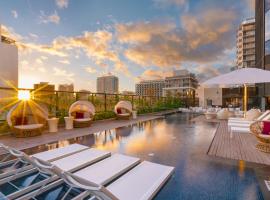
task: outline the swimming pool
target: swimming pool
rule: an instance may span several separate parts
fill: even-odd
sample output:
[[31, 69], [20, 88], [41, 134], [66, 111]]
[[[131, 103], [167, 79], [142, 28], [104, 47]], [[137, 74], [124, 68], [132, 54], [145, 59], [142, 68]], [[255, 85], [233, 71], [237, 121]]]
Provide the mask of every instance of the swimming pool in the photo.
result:
[[[154, 200], [217, 200], [264, 200], [253, 169], [248, 167], [244, 161], [232, 161], [208, 156], [207, 152], [215, 133], [217, 124], [213, 123], [199, 123], [189, 122], [189, 118], [194, 117], [190, 114], [175, 114], [164, 117], [166, 118], [144, 122], [129, 126], [72, 139], [67, 141], [61, 141], [49, 145], [49, 148], [54, 148], [59, 145], [76, 142], [101, 149], [105, 149], [114, 152], [119, 152], [162, 164], [174, 166], [175, 170], [174, 174], [162, 190], [158, 194]], [[35, 151], [35, 148], [28, 151]]]

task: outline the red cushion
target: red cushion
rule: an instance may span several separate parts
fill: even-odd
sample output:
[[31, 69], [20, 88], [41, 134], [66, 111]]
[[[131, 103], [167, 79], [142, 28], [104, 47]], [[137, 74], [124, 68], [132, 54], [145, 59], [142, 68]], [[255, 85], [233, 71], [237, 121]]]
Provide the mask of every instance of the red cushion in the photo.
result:
[[270, 121], [263, 121], [263, 127], [262, 134], [269, 135], [270, 135]]
[[27, 118], [22, 116], [20, 117], [16, 117], [15, 120], [15, 125], [27, 125]]
[[76, 112], [76, 114], [75, 118], [78, 119], [83, 119], [84, 117], [84, 113], [82, 112]]
[[117, 114], [122, 114], [122, 112], [121, 108], [117, 108]]

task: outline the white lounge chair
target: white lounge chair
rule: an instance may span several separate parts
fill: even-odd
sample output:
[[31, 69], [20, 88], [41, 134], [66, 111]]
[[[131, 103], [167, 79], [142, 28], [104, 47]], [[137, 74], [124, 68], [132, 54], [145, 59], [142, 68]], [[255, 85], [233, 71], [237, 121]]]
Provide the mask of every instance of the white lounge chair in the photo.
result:
[[233, 133], [237, 132], [238, 133], [251, 133], [250, 128], [248, 127], [240, 127], [234, 126], [230, 128], [230, 137], [231, 139], [233, 137]]
[[[74, 172], [74, 175], [83, 179], [86, 179], [96, 184], [101, 185], [105, 185], [122, 175], [140, 163], [140, 159], [135, 157], [128, 156], [121, 154], [113, 154], [113, 155], [96, 163], [82, 169], [76, 172]], [[38, 190], [24, 196], [24, 198], [28, 198], [33, 196], [37, 196]], [[56, 187], [64, 183], [65, 182], [60, 180], [53, 184], [54, 187]], [[44, 187], [43, 192], [50, 189], [51, 188], [50, 184], [48, 187]], [[61, 166], [57, 165], [54, 161], [54, 163], [50, 163], [51, 165], [55, 165], [62, 170]], [[74, 162], [76, 161], [77, 163], [77, 158], [74, 158]], [[68, 164], [72, 166], [72, 163]]]
[[[68, 172], [65, 172], [58, 168], [52, 165], [49, 168], [56, 174], [61, 177], [64, 182], [70, 186], [68, 192], [75, 188], [81, 189], [85, 191], [74, 198], [72, 200], [91, 199], [96, 199], [93, 197], [98, 197], [105, 200], [149, 200], [153, 198], [166, 182], [173, 172], [174, 168], [146, 161], [145, 161], [135, 167], [122, 176], [105, 187], [101, 185], [91, 181], [93, 178], [99, 182], [105, 182], [98, 178], [100, 171], [102, 174], [102, 169], [98, 169], [98, 174], [94, 174], [90, 173], [90, 171], [82, 173], [84, 169], [78, 172], [72, 174]], [[46, 192], [57, 185], [53, 184], [43, 191]], [[28, 194], [23, 198], [29, 198], [33, 194]], [[101, 175], [106, 178], [106, 175]], [[112, 178], [107, 179], [112, 181]], [[133, 159], [130, 156], [129, 159]]]
[[257, 121], [259, 121], [270, 120], [270, 111], [267, 111], [264, 113], [259, 117], [255, 120], [245, 120], [235, 121], [237, 120], [233, 121], [228, 121], [228, 126], [229, 128], [233, 126], [246, 127], [248, 127], [253, 123]]
[[[31, 169], [34, 166], [32, 166], [28, 163], [22, 163], [22, 160], [18, 159], [14, 159], [8, 160], [13, 155], [9, 153], [9, 149], [10, 148], [5, 145], [0, 143], [0, 147], [4, 149], [7, 152], [1, 162], [1, 168], [0, 179], [2, 179], [11, 175], [13, 175], [20, 172]], [[71, 155], [87, 149], [90, 147], [78, 144], [71, 144], [71, 145], [64, 147], [62, 147], [51, 150], [46, 151], [32, 155], [34, 157], [47, 161], [55, 161], [55, 160], [63, 158], [63, 157]]]
[[258, 118], [263, 117], [265, 116], [263, 115], [267, 115], [270, 111], [270, 110], [265, 111], [265, 112], [260, 114], [260, 110], [256, 109], [252, 109], [248, 111], [247, 110], [246, 117], [244, 118], [236, 118], [232, 117], [227, 120], [230, 121], [249, 121], [258, 120]]
[[[4, 195], [6, 195], [7, 199], [16, 199], [24, 194], [43, 187], [49, 183], [53, 181], [57, 180], [57, 176], [51, 175], [46, 174], [46, 170], [42, 171], [35, 168], [34, 169], [28, 170], [24, 172], [11, 176], [4, 179], [0, 180], [0, 187], [4, 185], [7, 187], [7, 185], [13, 187], [14, 191], [6, 193], [3, 191]], [[71, 155], [52, 162], [51, 163], [56, 166], [62, 170], [72, 172], [76, 171], [94, 163], [107, 157], [110, 156], [110, 152], [93, 149], [87, 149]], [[17, 151], [17, 156], [16, 154], [16, 150], [12, 149], [10, 151], [15, 151], [14, 155], [25, 162], [29, 162], [29, 159], [38, 160], [34, 157], [28, 157], [24, 153]], [[26, 180], [27, 184], [18, 186], [16, 180]], [[30, 164], [35, 165], [33, 162]], [[25, 159], [26, 156], [28, 159]]]

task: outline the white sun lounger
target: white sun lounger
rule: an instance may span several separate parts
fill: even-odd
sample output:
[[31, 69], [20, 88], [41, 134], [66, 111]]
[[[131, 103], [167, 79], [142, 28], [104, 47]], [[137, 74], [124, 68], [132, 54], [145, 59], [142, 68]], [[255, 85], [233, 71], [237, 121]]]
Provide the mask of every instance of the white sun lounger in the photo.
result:
[[[154, 197], [170, 177], [174, 171], [174, 167], [167, 166], [145, 161], [140, 164], [110, 184], [106, 187], [98, 187], [86, 179], [77, 178], [77, 176], [68, 174], [64, 176], [65, 182], [77, 185], [79, 189], [80, 187], [87, 190], [71, 200], [77, 200], [86, 199], [88, 196], [90, 200], [95, 199], [94, 197], [89, 197], [89, 193], [90, 194], [101, 194], [106, 196], [113, 200], [150, 200], [154, 198]], [[96, 190], [92, 189], [96, 186]], [[87, 188], [91, 188], [88, 191]]]
[[[255, 121], [228, 121], [228, 129], [231, 130], [231, 127], [236, 127], [249, 128], [252, 123], [257, 122]], [[259, 121], [270, 120], [270, 111], [267, 113], [266, 114], [267, 110], [263, 115], [265, 116], [260, 116], [258, 119]]]
[[261, 120], [266, 117], [266, 116], [270, 114], [270, 110], [268, 110], [266, 111], [260, 115], [260, 116], [253, 120], [248, 120], [245, 118], [229, 118], [228, 121], [234, 121], [238, 122], [239, 120], [239, 122], [243, 121], [241, 122], [246, 121], [256, 121]]
[[[52, 164], [58, 167], [62, 170], [72, 172], [76, 171], [94, 163], [107, 157], [110, 156], [110, 152], [100, 150], [91, 148], [92, 149], [87, 149], [83, 151], [79, 152], [52, 162]], [[48, 178], [44, 180], [29, 186], [21, 189], [7, 196], [8, 199], [16, 199], [20, 196], [24, 195], [24, 194], [44, 186], [49, 183], [53, 181], [57, 180], [57, 176], [53, 176], [50, 178]], [[25, 177], [30, 174], [39, 171], [36, 169], [32, 169], [11, 177], [5, 178], [7, 179], [0, 180], [0, 184], [3, 184], [22, 177]]]
[[[105, 185], [117, 178], [131, 169], [140, 163], [140, 159], [135, 157], [128, 156], [121, 154], [113, 154], [113, 155], [96, 163], [91, 165], [76, 172], [74, 172], [75, 175], [83, 179], [85, 179], [99, 185]], [[55, 182], [51, 185], [45, 186], [43, 190], [41, 191], [45, 192], [53, 187], [56, 187], [64, 183], [63, 179]], [[37, 191], [33, 191], [33, 192], [26, 195], [21, 199], [26, 198], [32, 197], [36, 192]], [[51, 164], [53, 164], [60, 168], [62, 170], [67, 172], [59, 164], [58, 166], [59, 163], [52, 162]], [[74, 163], [75, 161], [77, 162], [76, 158], [74, 158]], [[69, 164], [72, 165], [72, 163]], [[64, 168], [67, 169], [67, 167]]]
[[[84, 150], [89, 149], [89, 147], [83, 145], [77, 144], [71, 144], [71, 145], [50, 150], [42, 152], [32, 155], [33, 156], [36, 158], [41, 159], [47, 161], [52, 161], [71, 155], [80, 152]], [[33, 166], [30, 165], [17, 169], [10, 170], [4, 173], [0, 174], [0, 179], [2, 179], [11, 175], [27, 170], [31, 169], [32, 167]], [[18, 160], [16, 159], [14, 160], [4, 162], [6, 163], [1, 163], [3, 167], [4, 166], [10, 166], [11, 163], [15, 164]]]
[[81, 170], [75, 173], [74, 174], [79, 177], [84, 178], [92, 182], [100, 185], [104, 185], [108, 183], [120, 175], [132, 168], [138, 164], [139, 164], [140, 160], [139, 158], [128, 156], [121, 154], [114, 154], [114, 155], [95, 164]]
[[250, 128], [248, 127], [231, 127], [230, 130], [230, 138], [234, 137], [233, 136], [233, 133], [237, 132], [238, 133], [250, 133]]
[[107, 190], [109, 191], [120, 200], [149, 200], [153, 198], [166, 182], [173, 172], [174, 168], [172, 167], [162, 165], [145, 161], [130, 171], [108, 186], [107, 185]]
[[[83, 192], [72, 200], [80, 200], [89, 196], [89, 194], [100, 194], [108, 196], [113, 200], [149, 200], [153, 198], [166, 182], [173, 172], [174, 168], [146, 161], [145, 161], [138, 165], [140, 159], [118, 154], [112, 155], [112, 156], [74, 173], [65, 172], [60, 169], [54, 169], [53, 165], [51, 165], [51, 170], [62, 178], [58, 181], [54, 182], [45, 187], [42, 191], [43, 194], [65, 182], [71, 187], [68, 192], [73, 188], [90, 189], [87, 191]], [[35, 194], [35, 190], [18, 199], [19, 200], [27, 199], [33, 197]], [[101, 185], [108, 184], [106, 188]], [[121, 177], [117, 179], [116, 174]]]

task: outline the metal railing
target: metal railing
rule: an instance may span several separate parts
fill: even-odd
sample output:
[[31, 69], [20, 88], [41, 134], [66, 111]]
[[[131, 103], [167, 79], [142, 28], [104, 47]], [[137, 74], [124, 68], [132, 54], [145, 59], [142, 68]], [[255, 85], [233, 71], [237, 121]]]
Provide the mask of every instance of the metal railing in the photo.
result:
[[18, 102], [18, 90], [28, 90], [31, 95], [31, 99], [36, 102], [44, 104], [48, 107], [49, 113], [52, 116], [62, 117], [67, 116], [70, 105], [74, 102], [78, 100], [86, 100], [91, 102], [94, 104], [97, 113], [105, 112], [109, 112], [114, 110], [114, 106], [121, 100], [127, 100], [131, 102], [134, 110], [135, 109], [140, 113], [147, 112], [147, 110], [152, 111], [162, 109], [166, 109], [174, 108], [182, 106], [195, 106], [198, 101], [193, 98], [167, 97], [147, 96], [116, 94], [97, 93], [85, 92], [54, 91], [45, 90], [21, 89], [16, 90], [12, 88], [0, 88], [0, 120], [5, 120], [6, 115], [8, 111], [17, 100]]

